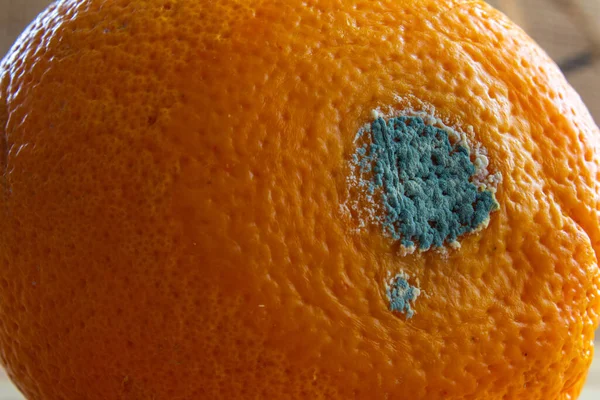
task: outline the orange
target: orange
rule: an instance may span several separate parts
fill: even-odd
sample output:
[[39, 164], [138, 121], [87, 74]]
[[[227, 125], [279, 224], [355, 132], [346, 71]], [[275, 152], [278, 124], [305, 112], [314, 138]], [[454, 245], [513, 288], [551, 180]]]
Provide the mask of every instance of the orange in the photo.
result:
[[[0, 70], [1, 189], [0, 202], [0, 357], [12, 379], [30, 400], [363, 399], [576, 399], [591, 361], [599, 308], [600, 194], [600, 135], [583, 104], [553, 63], [522, 31], [480, 0], [220, 0], [62, 0], [51, 6], [28, 28], [5, 59]], [[360, 213], [369, 207], [351, 186], [352, 155], [357, 151], [356, 135], [378, 109], [402, 113], [409, 109], [429, 113], [467, 136], [472, 146], [487, 154], [490, 172], [503, 176], [494, 195], [498, 205], [485, 228], [459, 237], [460, 247], [401, 252], [397, 241], [375, 224], [362, 224]], [[415, 315], [390, 310], [389, 286], [395, 276], [403, 276], [421, 294], [407, 299]], [[355, 200], [359, 214], [344, 208]]]

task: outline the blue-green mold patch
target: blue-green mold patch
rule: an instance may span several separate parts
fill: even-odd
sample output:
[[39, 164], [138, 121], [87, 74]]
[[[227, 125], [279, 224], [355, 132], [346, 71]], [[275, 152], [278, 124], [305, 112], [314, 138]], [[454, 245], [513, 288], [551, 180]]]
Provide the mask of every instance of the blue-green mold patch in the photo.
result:
[[404, 274], [398, 274], [389, 281], [386, 292], [389, 302], [389, 306], [391, 311], [405, 314], [408, 319], [412, 318], [415, 312], [412, 307], [412, 302], [413, 304], [421, 293], [420, 289], [412, 285], [408, 281], [408, 277]]
[[357, 168], [358, 184], [377, 210], [377, 219], [386, 234], [399, 241], [405, 249], [419, 249], [423, 251], [448, 244], [454, 247], [460, 236], [478, 230], [487, 223], [491, 212], [498, 208], [493, 191], [473, 181], [477, 171], [466, 141], [456, 140], [452, 142], [447, 129], [426, 124], [421, 117], [400, 116], [385, 120], [379, 117], [359, 132], [357, 136], [358, 146], [353, 158], [353, 166]]

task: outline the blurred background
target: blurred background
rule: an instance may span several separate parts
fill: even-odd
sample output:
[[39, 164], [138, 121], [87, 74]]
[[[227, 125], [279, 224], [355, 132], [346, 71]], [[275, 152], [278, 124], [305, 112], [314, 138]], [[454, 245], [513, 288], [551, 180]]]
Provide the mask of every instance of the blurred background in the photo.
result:
[[[596, 122], [600, 122], [600, 0], [488, 0], [490, 4], [501, 10], [526, 31], [542, 46], [561, 68], [569, 81], [586, 103]], [[0, 59], [6, 53], [19, 34], [39, 12], [45, 8], [53, 0], [0, 0]], [[587, 384], [580, 400], [600, 400], [600, 352], [599, 350], [589, 375]], [[23, 398], [0, 369], [0, 400], [23, 400]], [[597, 345], [600, 349], [600, 341]]]

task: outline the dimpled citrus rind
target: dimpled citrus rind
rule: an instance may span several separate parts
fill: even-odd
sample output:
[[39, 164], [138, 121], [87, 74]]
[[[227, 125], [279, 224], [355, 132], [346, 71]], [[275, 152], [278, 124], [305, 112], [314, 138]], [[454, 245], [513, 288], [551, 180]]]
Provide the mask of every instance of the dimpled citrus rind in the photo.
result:
[[[599, 156], [598, 130], [582, 103], [549, 58], [523, 32], [481, 1], [397, 0], [368, 1], [298, 0], [201, 2], [189, 0], [67, 0], [54, 3], [25, 32], [0, 67], [0, 143], [2, 167], [0, 202], [0, 358], [17, 386], [31, 399], [375, 399], [575, 399], [583, 384], [593, 354], [592, 336], [598, 320]], [[430, 107], [449, 126], [462, 126], [488, 153], [490, 167], [504, 177], [495, 194], [499, 207], [484, 230], [465, 236], [459, 250], [399, 256], [397, 245], [378, 229], [359, 229], [357, 220], [339, 211], [354, 191], [347, 190], [348, 162], [355, 150], [354, 136], [381, 106], [402, 109]], [[385, 283], [402, 273], [421, 289], [411, 319], [390, 310]]]

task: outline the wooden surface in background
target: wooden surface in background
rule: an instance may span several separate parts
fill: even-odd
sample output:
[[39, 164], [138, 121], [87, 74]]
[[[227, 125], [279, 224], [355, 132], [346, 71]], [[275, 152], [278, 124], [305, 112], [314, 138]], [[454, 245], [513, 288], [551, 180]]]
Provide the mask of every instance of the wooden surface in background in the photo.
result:
[[[588, 51], [592, 51], [597, 45], [598, 39], [589, 38], [600, 34], [600, 0], [488, 0], [488, 2], [502, 11], [516, 21], [523, 21], [521, 25], [534, 40], [559, 64]], [[594, 62], [567, 74], [567, 78], [583, 99], [595, 120], [600, 125], [600, 56]], [[558, 6], [561, 2], [571, 6]], [[572, 11], [579, 4], [578, 11]], [[567, 15], [567, 9], [571, 10]]]
[[[551, 5], [554, 0], [490, 0], [489, 2], [498, 7], [521, 24], [536, 41], [558, 62], [586, 50], [590, 45], [576, 23], [562, 14], [559, 8]], [[18, 35], [31, 20], [44, 8], [53, 1], [49, 0], [0, 0], [0, 58], [8, 50]], [[570, 82], [581, 95], [598, 123], [600, 121], [600, 61], [567, 75]], [[598, 354], [590, 372], [585, 390], [580, 400], [600, 400], [600, 354]], [[23, 398], [10, 382], [4, 373], [0, 372], [0, 400], [22, 400]], [[600, 27], [600, 4], [600, 0], [577, 0], [583, 3], [592, 21], [596, 20]]]

